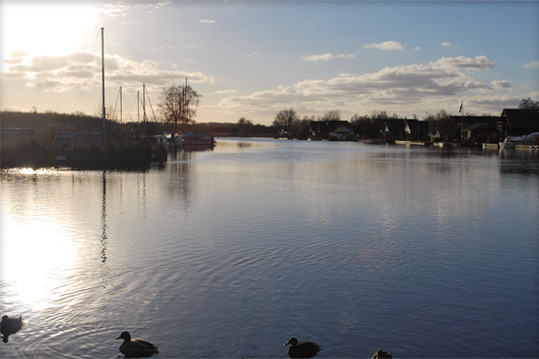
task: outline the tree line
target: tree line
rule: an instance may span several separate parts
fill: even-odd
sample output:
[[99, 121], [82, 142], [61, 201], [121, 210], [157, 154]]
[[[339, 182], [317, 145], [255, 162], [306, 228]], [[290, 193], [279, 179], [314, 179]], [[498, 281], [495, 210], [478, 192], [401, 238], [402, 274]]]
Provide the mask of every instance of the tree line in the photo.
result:
[[[293, 108], [277, 111], [271, 126], [255, 125], [248, 119], [241, 117], [236, 124], [228, 129], [229, 135], [244, 136], [276, 135], [285, 134], [290, 138], [307, 139], [311, 136], [311, 122], [316, 121], [343, 121], [339, 110], [331, 110], [318, 117], [312, 116], [299, 116]], [[163, 89], [159, 106], [163, 122], [176, 131], [184, 132], [189, 124], [191, 128], [198, 127], [195, 122], [196, 110], [200, 103], [201, 95], [185, 82], [185, 85], [173, 86]], [[362, 115], [354, 114], [348, 121], [348, 127], [354, 131], [360, 139], [377, 139], [381, 137], [383, 127], [387, 119], [398, 118], [398, 116], [385, 111], [374, 111], [369, 115]], [[454, 118], [443, 109], [435, 114], [428, 114], [424, 120], [428, 121], [430, 131], [439, 134], [442, 138], [449, 139], [459, 135]], [[518, 107], [522, 109], [539, 109], [539, 101], [535, 101], [530, 98], [523, 98]], [[221, 131], [227, 126], [214, 124], [213, 128], [221, 126]]]

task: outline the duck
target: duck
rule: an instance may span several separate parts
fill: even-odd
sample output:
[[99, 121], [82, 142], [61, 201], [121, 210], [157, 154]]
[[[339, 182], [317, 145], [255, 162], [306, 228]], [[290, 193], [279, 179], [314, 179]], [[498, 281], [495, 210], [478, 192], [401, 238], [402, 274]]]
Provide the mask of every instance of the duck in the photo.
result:
[[159, 353], [158, 347], [151, 343], [141, 339], [131, 339], [131, 335], [128, 331], [124, 331], [117, 339], [123, 339], [124, 341], [119, 348], [120, 352], [125, 355], [126, 358], [134, 358], [147, 357], [155, 355]]
[[311, 358], [317, 355], [317, 353], [321, 350], [321, 346], [315, 343], [307, 341], [305, 342], [298, 342], [298, 338], [292, 337], [282, 346], [291, 345], [288, 349], [288, 354], [290, 358]]
[[387, 352], [380, 349], [378, 349], [376, 353], [372, 356], [372, 359], [393, 358], [391, 352]]
[[14, 317], [10, 318], [8, 315], [4, 315], [0, 323], [0, 331], [2, 335], [3, 333], [3, 342], [7, 344], [9, 335], [13, 334], [17, 332], [23, 327], [24, 323], [21, 315], [19, 318]]

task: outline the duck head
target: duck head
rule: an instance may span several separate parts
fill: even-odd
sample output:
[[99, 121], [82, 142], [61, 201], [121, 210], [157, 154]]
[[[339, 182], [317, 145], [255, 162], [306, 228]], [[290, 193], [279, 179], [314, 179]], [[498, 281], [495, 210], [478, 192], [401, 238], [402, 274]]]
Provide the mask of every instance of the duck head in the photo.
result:
[[293, 346], [298, 345], [298, 341], [297, 338], [293, 337], [291, 338], [284, 344], [282, 345], [284, 346], [289, 345], [289, 344]]
[[129, 341], [127, 342], [131, 341], [131, 336], [129, 332], [127, 331], [123, 331], [125, 332], [122, 332], [120, 336], [117, 338], [115, 339], [124, 339], [124, 341]]

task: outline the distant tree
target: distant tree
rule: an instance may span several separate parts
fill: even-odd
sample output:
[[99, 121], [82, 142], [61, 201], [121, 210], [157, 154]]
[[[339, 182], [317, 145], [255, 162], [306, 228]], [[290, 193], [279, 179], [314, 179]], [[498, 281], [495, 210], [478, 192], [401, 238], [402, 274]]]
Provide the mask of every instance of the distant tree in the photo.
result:
[[320, 121], [339, 121], [341, 120], [341, 116], [339, 111], [337, 110], [333, 110], [326, 112], [323, 116], [318, 119]]
[[388, 118], [388, 114], [384, 111], [380, 112], [374, 111], [370, 116], [360, 116], [357, 114], [353, 115], [350, 120], [351, 127], [358, 136], [363, 139], [379, 139], [383, 128], [384, 122]]
[[290, 131], [294, 122], [294, 121], [298, 119], [296, 112], [291, 108], [286, 110], [282, 110], [277, 113], [275, 118], [273, 122], [273, 126], [277, 128], [279, 130]]
[[297, 119], [293, 121], [291, 128], [291, 133], [293, 137], [298, 139], [305, 140], [309, 138], [310, 132], [310, 123], [313, 119], [306, 116], [301, 120]]
[[250, 135], [252, 131], [254, 126], [252, 122], [242, 117], [238, 120], [237, 125], [237, 135], [242, 137]]
[[178, 86], [173, 86], [164, 89], [161, 98], [161, 102], [159, 105], [165, 123], [173, 124], [176, 131], [179, 124], [188, 124], [189, 122], [193, 122], [193, 119], [196, 115], [196, 108], [199, 104], [201, 95], [200, 95], [188, 85], [182, 85]]
[[448, 115], [446, 111], [442, 109], [435, 115], [429, 115], [426, 119], [429, 123], [429, 127], [432, 133], [439, 133], [440, 137], [445, 140], [451, 139], [456, 137], [457, 133], [457, 127], [452, 117]]
[[520, 103], [518, 107], [520, 109], [539, 110], [539, 101], [534, 101], [529, 97], [527, 98], [523, 98]]

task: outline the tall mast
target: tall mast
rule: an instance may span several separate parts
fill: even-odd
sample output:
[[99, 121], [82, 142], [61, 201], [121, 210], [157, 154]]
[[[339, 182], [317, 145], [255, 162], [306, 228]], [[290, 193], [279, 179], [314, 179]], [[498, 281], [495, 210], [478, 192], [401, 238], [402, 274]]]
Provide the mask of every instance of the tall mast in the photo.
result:
[[146, 95], [145, 88], [145, 84], [143, 84], [143, 97], [142, 101], [143, 113], [144, 134], [147, 135], [147, 129], [146, 116], [145, 99]]
[[122, 98], [122, 86], [120, 86], [120, 95], [119, 93], [120, 97], [120, 122], [121, 124], [123, 119], [123, 115]]
[[143, 113], [143, 121], [145, 124], [146, 120], [146, 116], [145, 99], [146, 95], [145, 94], [145, 84], [143, 84], [143, 97], [142, 101]]
[[102, 26], [101, 30], [102, 54], [102, 106], [102, 110], [103, 132], [103, 142], [105, 143], [107, 142], [106, 127], [106, 120], [105, 99], [105, 77], [104, 56], [104, 29]]
[[186, 102], [185, 106], [186, 110], [186, 124], [187, 122], [188, 124], [190, 115], [189, 114], [189, 110], [188, 106], [189, 106], [190, 99], [186, 98], [189, 96], [189, 92], [187, 88], [187, 78], [186, 76], [185, 83], [185, 88], [184, 86], [185, 92], [185, 100]]

